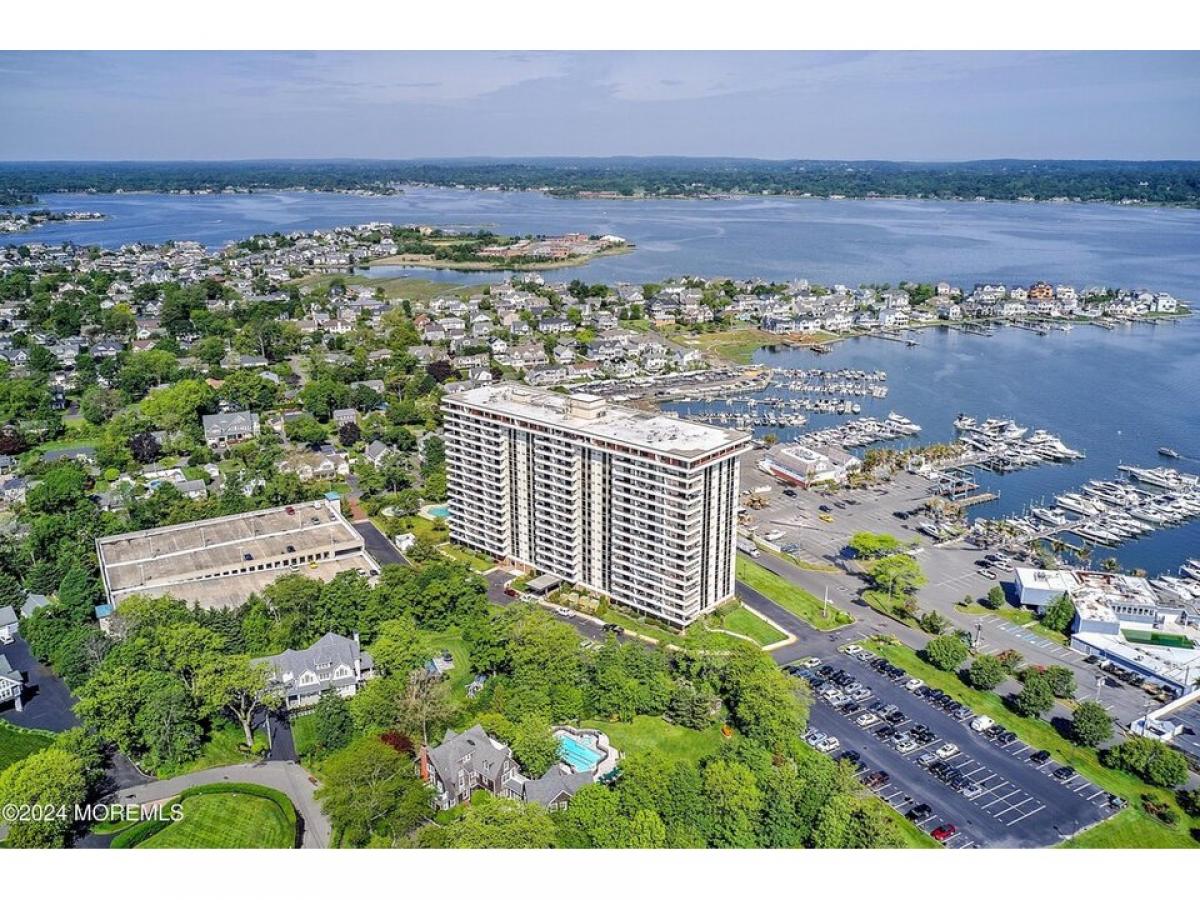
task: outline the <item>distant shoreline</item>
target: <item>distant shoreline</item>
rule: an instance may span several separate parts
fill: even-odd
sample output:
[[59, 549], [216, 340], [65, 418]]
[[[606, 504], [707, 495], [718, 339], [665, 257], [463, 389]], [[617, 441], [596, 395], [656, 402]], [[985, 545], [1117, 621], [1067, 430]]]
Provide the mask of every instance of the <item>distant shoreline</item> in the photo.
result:
[[574, 255], [563, 259], [532, 262], [521, 262], [514, 260], [479, 260], [467, 261], [439, 260], [426, 256], [401, 254], [374, 259], [358, 267], [368, 269], [376, 266], [393, 265], [406, 267], [439, 269], [468, 272], [477, 271], [535, 271], [568, 268], [586, 264], [591, 260], [633, 252], [635, 245], [626, 243], [621, 246], [591, 254]]

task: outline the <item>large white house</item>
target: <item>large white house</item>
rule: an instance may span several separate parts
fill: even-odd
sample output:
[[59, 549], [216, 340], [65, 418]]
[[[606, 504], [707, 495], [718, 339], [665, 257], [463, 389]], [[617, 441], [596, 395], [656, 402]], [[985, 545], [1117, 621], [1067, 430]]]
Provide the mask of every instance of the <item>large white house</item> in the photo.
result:
[[733, 596], [738, 485], [737, 457], [748, 448], [750, 435], [618, 406], [590, 394], [565, 395], [514, 384], [499, 384], [447, 395], [443, 401], [451, 539], [498, 558], [505, 558], [600, 593], [617, 602], [681, 627]]

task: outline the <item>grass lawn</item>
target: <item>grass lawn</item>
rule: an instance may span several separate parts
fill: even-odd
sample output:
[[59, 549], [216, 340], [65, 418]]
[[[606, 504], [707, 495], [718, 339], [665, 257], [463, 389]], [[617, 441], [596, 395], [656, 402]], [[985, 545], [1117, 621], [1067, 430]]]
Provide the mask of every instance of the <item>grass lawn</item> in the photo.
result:
[[159, 770], [156, 775], [163, 779], [215, 767], [243, 763], [251, 760], [252, 756], [239, 749], [244, 741], [244, 735], [240, 725], [230, 722], [225, 722], [214, 729], [208, 740], [202, 745], [200, 754], [196, 759], [176, 767]]
[[443, 544], [439, 548], [443, 554], [453, 559], [466, 564], [474, 571], [478, 573], [483, 573], [495, 567], [495, 563], [491, 558], [464, 547], [452, 544]]
[[420, 540], [438, 543], [446, 541], [449, 533], [444, 521], [437, 522], [418, 515], [398, 517], [390, 527], [393, 529], [389, 534], [412, 533]]
[[[786, 635], [741, 605], [736, 605], [721, 617], [719, 627], [746, 636], [762, 647], [776, 642], [785, 639]], [[718, 623], [711, 623], [716, 628]]]
[[346, 276], [318, 275], [301, 278], [295, 283], [312, 285], [317, 288], [327, 288], [334, 278], [339, 278], [347, 284], [360, 285], [366, 284], [375, 287], [382, 288], [385, 298], [390, 299], [402, 298], [417, 301], [425, 301], [437, 297], [450, 295], [477, 288], [433, 281], [419, 277], [373, 278], [359, 275]]
[[819, 630], [830, 630], [851, 624], [854, 618], [831, 603], [828, 608], [829, 614], [827, 618], [822, 617], [822, 600], [739, 554], [737, 561], [736, 578]]
[[0, 771], [21, 760], [43, 749], [53, 741], [53, 734], [44, 731], [20, 728], [0, 719]]
[[630, 722], [612, 722], [600, 720], [584, 720], [583, 727], [599, 729], [607, 734], [616, 749], [627, 755], [648, 750], [656, 750], [674, 759], [683, 759], [695, 764], [701, 759], [717, 751], [723, 740], [719, 727], [715, 725], [699, 732], [668, 723], [660, 717], [639, 715]]
[[968, 614], [981, 616], [993, 614], [1042, 637], [1064, 646], [1067, 644], [1067, 638], [1064, 634], [1045, 627], [1041, 625], [1035, 613], [1030, 610], [1017, 608], [1006, 604], [995, 610], [990, 609], [976, 602], [965, 606], [958, 605], [958, 609]]
[[1102, 765], [1096, 751], [1071, 744], [1046, 720], [1021, 717], [1007, 708], [999, 694], [974, 690], [966, 685], [953, 673], [944, 672], [922, 661], [913, 649], [901, 644], [870, 639], [866, 642], [875, 651], [932, 687], [946, 692], [979, 714], [985, 714], [1014, 733], [1026, 744], [1052, 752], [1055, 761], [1071, 765], [1084, 777], [1104, 789], [1124, 798], [1132, 808], [1139, 806], [1141, 793], [1150, 794], [1180, 813], [1180, 824], [1170, 827], [1160, 824], [1138, 809], [1128, 809], [1117, 816], [1123, 824], [1102, 823], [1079, 837], [1071, 846], [1088, 846], [1087, 840], [1117, 840], [1116, 836], [1106, 839], [1107, 830], [1100, 830], [1098, 839], [1091, 834], [1098, 829], [1110, 829], [1131, 842], [1125, 846], [1145, 847], [1200, 846], [1188, 833], [1190, 819], [1180, 811], [1170, 791], [1150, 787], [1132, 775]]
[[294, 745], [298, 756], [303, 758], [315, 749], [316, 739], [315, 732], [316, 716], [312, 714], [293, 717], [290, 722]]
[[452, 696], [458, 699], [464, 699], [467, 685], [473, 680], [474, 676], [470, 669], [470, 659], [466, 644], [456, 627], [443, 632], [424, 632], [425, 636], [432, 646], [435, 652], [450, 651], [455, 664], [448, 676]]
[[183, 802], [183, 818], [139, 844], [139, 848], [164, 849], [259, 849], [292, 848], [294, 840], [293, 830], [275, 802], [266, 798], [232, 792], [213, 794], [204, 794], [186, 798]]
[[1061, 847], [1072, 849], [1194, 849], [1199, 845], [1188, 835], [1186, 827], [1168, 826], [1158, 821], [1140, 808], [1128, 807], [1104, 822], [1100, 823], [1063, 843]]
[[684, 639], [684, 635], [670, 630], [649, 620], [643, 620], [627, 614], [611, 606], [607, 611], [601, 612], [597, 610], [589, 614], [606, 622], [619, 625], [627, 630], [632, 631], [658, 640], [662, 642], [680, 644]]
[[750, 364], [755, 352], [763, 347], [782, 343], [780, 337], [752, 328], [742, 328], [735, 330], [697, 334], [681, 333], [671, 335], [671, 339], [680, 344], [715, 354], [729, 361], [741, 364]]

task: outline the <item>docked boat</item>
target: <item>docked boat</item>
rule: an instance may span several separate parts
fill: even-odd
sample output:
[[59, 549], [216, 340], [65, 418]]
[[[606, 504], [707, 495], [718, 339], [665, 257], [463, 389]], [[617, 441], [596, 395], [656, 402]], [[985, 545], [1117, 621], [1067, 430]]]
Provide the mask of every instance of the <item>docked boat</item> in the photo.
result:
[[1088, 500], [1076, 493], [1066, 493], [1055, 498], [1057, 506], [1068, 511], [1077, 513], [1081, 515], [1090, 517], [1100, 515], [1102, 511], [1094, 502]]
[[1030, 512], [1034, 517], [1049, 524], [1061, 527], [1068, 524], [1070, 520], [1065, 514], [1050, 508], [1042, 507], [1032, 507]]
[[1195, 580], [1200, 581], [1200, 559], [1187, 559], [1180, 567], [1180, 573]]

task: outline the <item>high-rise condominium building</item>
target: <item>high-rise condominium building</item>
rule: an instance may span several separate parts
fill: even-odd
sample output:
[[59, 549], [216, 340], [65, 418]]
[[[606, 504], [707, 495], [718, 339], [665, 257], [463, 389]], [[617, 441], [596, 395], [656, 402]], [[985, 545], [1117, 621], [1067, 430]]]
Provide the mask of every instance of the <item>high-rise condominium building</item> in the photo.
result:
[[497, 557], [507, 558], [606, 595], [615, 601], [674, 624], [684, 626], [734, 594], [739, 455], [748, 448], [750, 435], [609, 404], [603, 398], [586, 394], [565, 395], [515, 384], [499, 384], [447, 395], [443, 401], [451, 537], [455, 541]]

